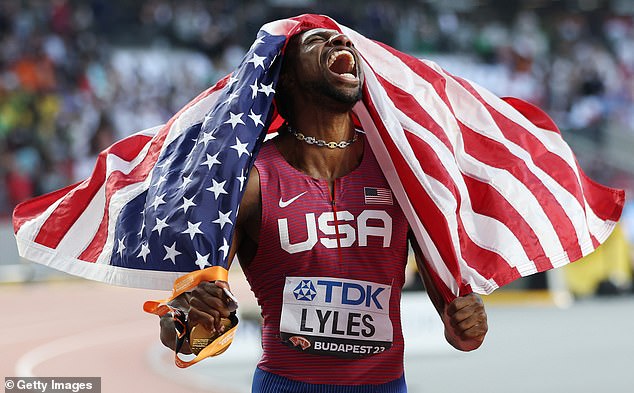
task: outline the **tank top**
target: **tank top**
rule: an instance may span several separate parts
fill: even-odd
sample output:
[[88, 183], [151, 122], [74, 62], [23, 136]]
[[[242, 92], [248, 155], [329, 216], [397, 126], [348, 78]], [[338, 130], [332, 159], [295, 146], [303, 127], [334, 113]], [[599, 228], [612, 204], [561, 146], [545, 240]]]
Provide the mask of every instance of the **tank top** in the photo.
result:
[[271, 140], [264, 144], [254, 164], [259, 172], [262, 200], [261, 226], [256, 255], [245, 269], [245, 274], [261, 308], [263, 318], [262, 335], [263, 355], [257, 367], [292, 380], [318, 384], [351, 385], [382, 384], [400, 378], [403, 374], [403, 353], [404, 347], [400, 318], [400, 301], [407, 257], [407, 235], [408, 225], [368, 144], [363, 140], [366, 145], [361, 163], [356, 169], [334, 182], [334, 198], [330, 193], [327, 180], [313, 178], [291, 166], [282, 156]]

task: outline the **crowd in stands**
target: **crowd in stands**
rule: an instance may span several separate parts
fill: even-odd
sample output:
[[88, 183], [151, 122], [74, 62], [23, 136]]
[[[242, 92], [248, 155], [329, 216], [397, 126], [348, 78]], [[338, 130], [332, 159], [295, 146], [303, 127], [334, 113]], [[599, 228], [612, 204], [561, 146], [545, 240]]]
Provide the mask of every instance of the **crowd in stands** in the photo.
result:
[[[162, 123], [198, 93], [233, 69], [253, 40], [259, 27], [267, 21], [306, 12], [322, 12], [366, 35], [418, 56], [445, 59], [441, 64], [456, 74], [473, 77], [499, 95], [511, 95], [534, 102], [549, 112], [564, 131], [578, 133], [601, 145], [606, 126], [634, 134], [634, 12], [606, 6], [589, 10], [560, 8], [523, 10], [520, 2], [495, 2], [477, 9], [443, 8], [441, 2], [338, 1], [148, 0], [134, 2], [98, 0], [26, 0], [0, 2], [0, 216], [6, 217], [21, 200], [60, 188], [89, 176], [97, 152], [130, 133]], [[312, 10], [299, 5], [320, 5]]]

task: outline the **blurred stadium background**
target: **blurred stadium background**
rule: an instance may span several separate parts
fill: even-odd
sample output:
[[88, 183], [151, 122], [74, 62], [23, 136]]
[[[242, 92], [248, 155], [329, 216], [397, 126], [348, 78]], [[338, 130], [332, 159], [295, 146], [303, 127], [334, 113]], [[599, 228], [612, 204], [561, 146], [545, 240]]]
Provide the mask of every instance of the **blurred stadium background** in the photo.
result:
[[[474, 80], [502, 96], [516, 96], [541, 106], [554, 118], [588, 175], [605, 184], [634, 192], [634, 0], [561, 0], [557, 1], [455, 0], [381, 0], [260, 0], [138, 0], [9, 0], [0, 2], [0, 284], [0, 295], [32, 330], [13, 325], [1, 329], [7, 351], [0, 364], [4, 377], [30, 372], [39, 375], [98, 376], [116, 374], [117, 361], [102, 365], [99, 373], [70, 364], [63, 375], [59, 368], [35, 372], [24, 365], [44, 346], [71, 336], [77, 331], [51, 327], [57, 319], [47, 302], [78, 309], [84, 320], [106, 329], [109, 318], [99, 317], [99, 302], [119, 301], [108, 313], [147, 324], [140, 351], [149, 355], [138, 360], [155, 371], [141, 377], [151, 381], [157, 372], [174, 384], [160, 383], [166, 391], [213, 391], [212, 376], [225, 374], [225, 368], [211, 363], [190, 373], [175, 373], [167, 354], [157, 346], [155, 321], [140, 314], [139, 301], [152, 297], [149, 293], [102, 286], [73, 279], [43, 267], [18, 261], [10, 220], [13, 207], [21, 201], [89, 177], [97, 153], [114, 141], [139, 130], [164, 122], [185, 103], [236, 66], [264, 22], [308, 12], [326, 14], [361, 33], [419, 57], [431, 58], [453, 73]], [[619, 228], [601, 249], [584, 260], [553, 272], [524, 279], [488, 297], [492, 322], [489, 345], [475, 354], [456, 354], [427, 341], [414, 344], [407, 362], [411, 391], [450, 392], [468, 388], [466, 382], [441, 383], [451, 370], [490, 392], [590, 392], [633, 389], [632, 372], [634, 313], [632, 246], [634, 242], [634, 205], [629, 201]], [[500, 387], [491, 373], [513, 364], [514, 372], [503, 371], [507, 382], [533, 375], [550, 365], [541, 363], [551, 361], [560, 374], [550, 373], [553, 383], [521, 382]], [[240, 384], [221, 391], [247, 391], [252, 366], [245, 367], [240, 354], [228, 356]], [[245, 343], [257, 346], [257, 329], [245, 322]], [[104, 381], [104, 391], [145, 391], [147, 387], [131, 389]], [[411, 324], [421, 323], [441, 340], [434, 323], [418, 320]], [[567, 339], [563, 348], [550, 338], [554, 334]], [[76, 305], [78, 293], [96, 297]], [[415, 381], [420, 368], [426, 369], [425, 381]], [[518, 343], [529, 336], [536, 341], [532, 346]], [[573, 368], [591, 381], [572, 377]], [[562, 366], [573, 362], [570, 377]], [[40, 363], [56, 358], [49, 352]], [[48, 334], [35, 333], [40, 325]], [[246, 308], [256, 308], [249, 299]]]

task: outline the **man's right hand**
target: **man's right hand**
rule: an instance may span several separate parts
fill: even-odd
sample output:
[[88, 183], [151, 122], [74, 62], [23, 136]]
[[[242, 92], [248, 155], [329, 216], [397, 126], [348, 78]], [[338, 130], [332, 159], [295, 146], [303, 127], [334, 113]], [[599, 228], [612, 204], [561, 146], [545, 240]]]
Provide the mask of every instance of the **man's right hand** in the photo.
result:
[[197, 325], [201, 325], [212, 332], [224, 333], [224, 327], [221, 323], [221, 318], [228, 318], [231, 312], [236, 311], [237, 305], [233, 300], [228, 297], [224, 290], [230, 290], [228, 282], [217, 280], [213, 282], [202, 282], [192, 291], [189, 300], [188, 320], [190, 328]]
[[[199, 324], [213, 332], [218, 331], [223, 334], [223, 328], [220, 322], [220, 318], [227, 318], [231, 312], [236, 310], [237, 306], [225, 293], [223, 288], [229, 289], [228, 282], [218, 280], [214, 282], [203, 282], [190, 292], [184, 293], [170, 302], [171, 305], [180, 309], [188, 313], [188, 321], [190, 329], [194, 326]], [[160, 334], [161, 342], [170, 349], [175, 350], [176, 340], [176, 334], [173, 320], [168, 313], [160, 319]], [[181, 353], [190, 354], [191, 350], [188, 342], [184, 342], [180, 350]]]

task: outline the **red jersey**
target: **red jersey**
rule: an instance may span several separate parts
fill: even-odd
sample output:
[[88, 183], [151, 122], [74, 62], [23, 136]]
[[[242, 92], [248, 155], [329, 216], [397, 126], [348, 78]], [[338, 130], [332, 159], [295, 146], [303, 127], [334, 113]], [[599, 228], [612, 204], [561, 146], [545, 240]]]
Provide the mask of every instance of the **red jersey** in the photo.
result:
[[400, 299], [407, 257], [407, 222], [391, 191], [368, 144], [359, 167], [347, 175], [334, 181], [334, 197], [330, 194], [327, 180], [315, 179], [299, 171], [286, 162], [272, 141], [263, 145], [255, 164], [260, 176], [262, 200], [262, 220], [256, 256], [245, 270], [246, 276], [258, 300], [264, 318], [262, 332], [263, 355], [258, 368], [294, 380], [318, 384], [357, 385], [386, 383], [402, 376], [404, 347], [400, 319]]

